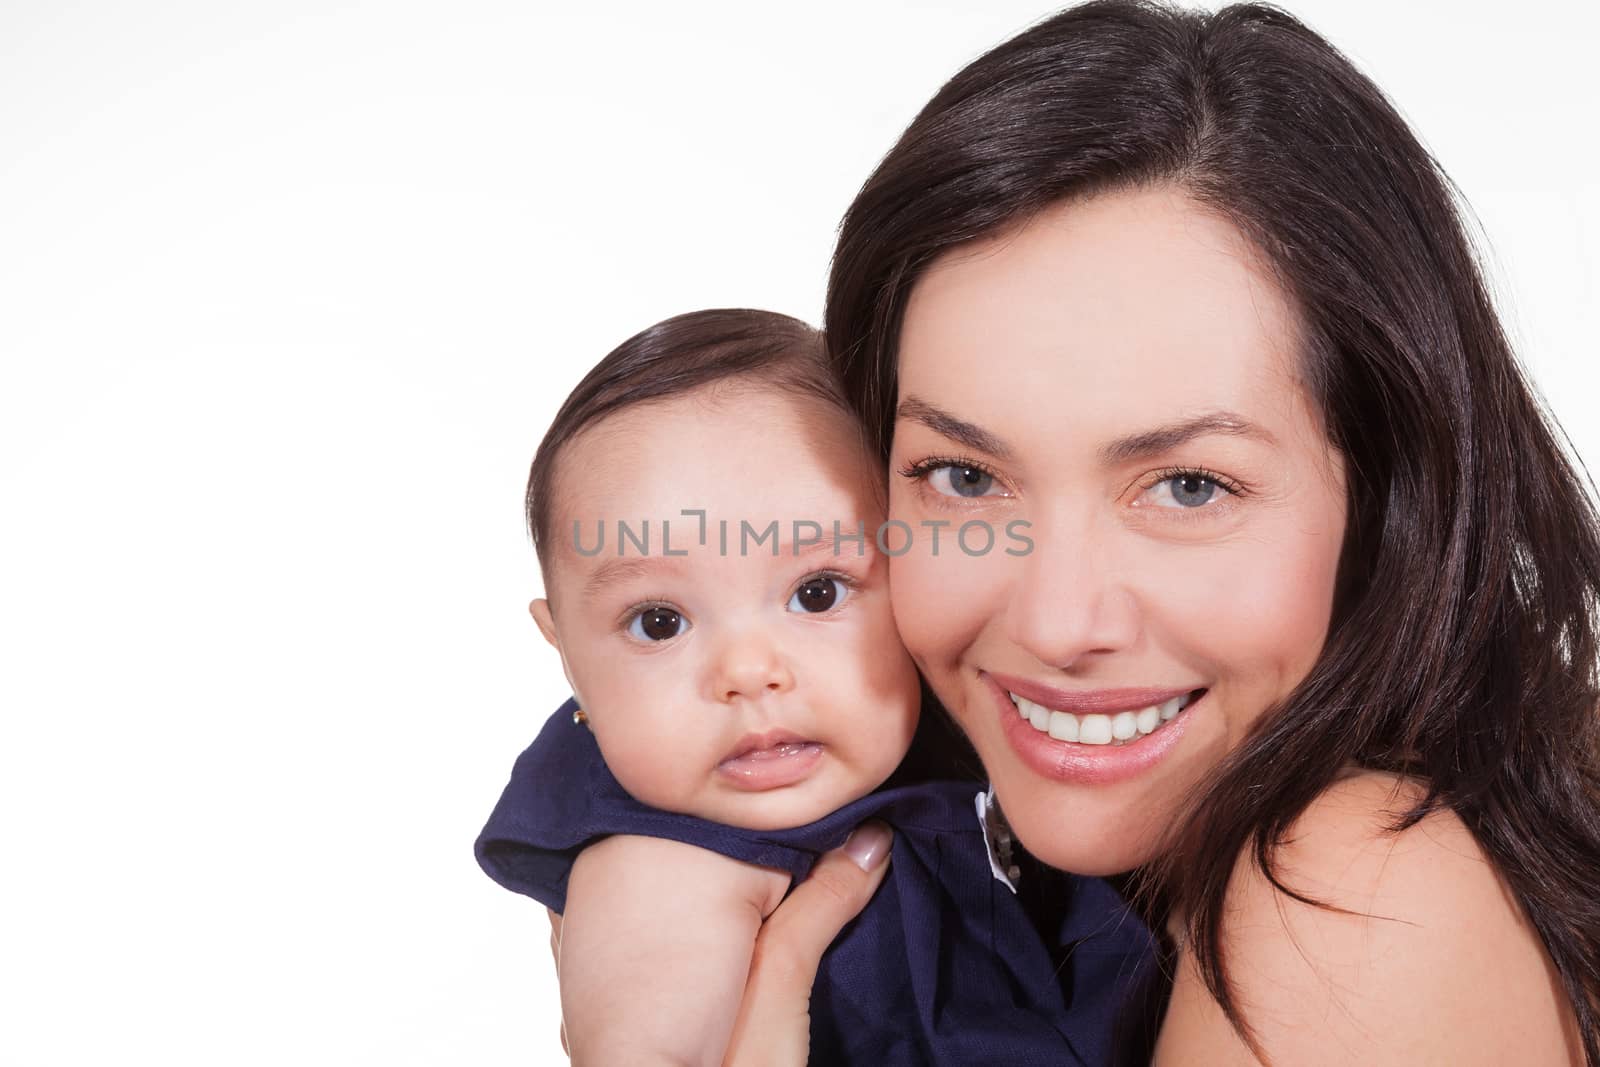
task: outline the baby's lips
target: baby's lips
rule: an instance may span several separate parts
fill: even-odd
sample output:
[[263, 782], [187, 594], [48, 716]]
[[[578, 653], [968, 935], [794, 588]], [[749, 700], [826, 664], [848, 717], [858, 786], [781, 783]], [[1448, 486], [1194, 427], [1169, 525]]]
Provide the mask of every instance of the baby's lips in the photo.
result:
[[[724, 756], [722, 762], [726, 763], [749, 757], [762, 758], [773, 758], [782, 753], [772, 751], [783, 745], [799, 745], [815, 743], [789, 730], [778, 729], [759, 734], [747, 734]], [[755, 754], [768, 751], [770, 755], [763, 757]]]

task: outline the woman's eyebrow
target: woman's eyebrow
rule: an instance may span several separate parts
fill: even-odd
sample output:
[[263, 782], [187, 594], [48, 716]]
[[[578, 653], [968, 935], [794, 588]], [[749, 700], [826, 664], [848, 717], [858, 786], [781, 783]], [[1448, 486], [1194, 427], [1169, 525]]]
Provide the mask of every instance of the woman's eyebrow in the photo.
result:
[[[1202, 436], [1216, 434], [1249, 438], [1271, 445], [1277, 444], [1276, 439], [1269, 431], [1231, 411], [1216, 410], [1122, 437], [1103, 445], [1098, 451], [1102, 465], [1113, 466], [1163, 453]], [[959, 418], [916, 396], [908, 395], [897, 407], [897, 418], [916, 422], [952, 440], [1002, 460], [1012, 459], [1010, 446], [988, 430]]]
[[1271, 445], [1276, 444], [1276, 439], [1269, 431], [1232, 412], [1219, 410], [1202, 414], [1120, 438], [1101, 447], [1099, 454], [1103, 465], [1111, 466], [1156, 455], [1173, 449], [1198, 437], [1216, 434], [1249, 438]]
[[916, 422], [941, 435], [977, 451], [981, 451], [1001, 460], [1011, 460], [1012, 453], [1008, 445], [1000, 438], [979, 426], [965, 421], [913, 395], [908, 395], [897, 405], [896, 418]]

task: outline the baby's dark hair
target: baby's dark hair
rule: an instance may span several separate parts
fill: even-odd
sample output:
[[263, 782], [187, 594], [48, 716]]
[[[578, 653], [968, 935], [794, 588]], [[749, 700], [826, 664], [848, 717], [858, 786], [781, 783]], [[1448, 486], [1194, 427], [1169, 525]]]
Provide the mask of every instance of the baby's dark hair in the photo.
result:
[[674, 316], [638, 332], [609, 353], [583, 378], [561, 406], [538, 447], [530, 471], [525, 504], [529, 531], [548, 584], [552, 506], [557, 461], [562, 448], [583, 430], [620, 411], [692, 392], [714, 384], [737, 381], [768, 386], [801, 398], [823, 401], [854, 421], [852, 409], [825, 354], [822, 334], [802, 321], [779, 313], [752, 309], [710, 309]]

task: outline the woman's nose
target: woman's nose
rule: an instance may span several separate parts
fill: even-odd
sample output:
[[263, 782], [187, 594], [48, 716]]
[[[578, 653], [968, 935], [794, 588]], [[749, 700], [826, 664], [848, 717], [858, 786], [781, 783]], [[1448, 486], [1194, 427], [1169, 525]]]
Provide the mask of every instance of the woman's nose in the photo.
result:
[[1021, 560], [1020, 572], [1011, 586], [1006, 618], [1008, 638], [1043, 663], [1063, 670], [1086, 656], [1128, 649], [1139, 639], [1141, 629], [1140, 604], [1118, 571], [1116, 553], [1106, 534], [1089, 521], [1035, 532], [1033, 550]]
[[718, 702], [730, 702], [737, 698], [757, 699], [767, 693], [781, 693], [793, 688], [794, 680], [786, 659], [782, 654], [773, 635], [758, 627], [738, 630], [724, 635], [715, 652], [711, 672], [712, 695]]

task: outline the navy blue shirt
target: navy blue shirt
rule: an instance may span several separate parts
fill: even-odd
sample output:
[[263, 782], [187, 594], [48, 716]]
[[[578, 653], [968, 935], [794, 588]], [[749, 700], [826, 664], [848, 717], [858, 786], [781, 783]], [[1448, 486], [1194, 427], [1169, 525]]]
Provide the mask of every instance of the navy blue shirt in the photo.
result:
[[876, 816], [896, 831], [887, 878], [861, 915], [846, 926], [822, 959], [811, 1000], [811, 1063], [917, 1067], [928, 1064], [1112, 1064], [1113, 1027], [1125, 994], [1148, 978], [1155, 948], [1149, 933], [1110, 886], [1097, 879], [1060, 875], [1058, 945], [1047, 945], [998, 867], [981, 812], [982, 789], [972, 782], [933, 781], [880, 789], [809, 825], [785, 830], [745, 830], [651, 808], [633, 799], [610, 774], [589, 729], [572, 722], [570, 700], [548, 722], [514, 767], [510, 781], [475, 846], [479, 863], [496, 882], [563, 912], [571, 864], [581, 848], [609, 834], [639, 834], [688, 842], [746, 862], [789, 871], [798, 882], [822, 853], [839, 845], [860, 822]]

